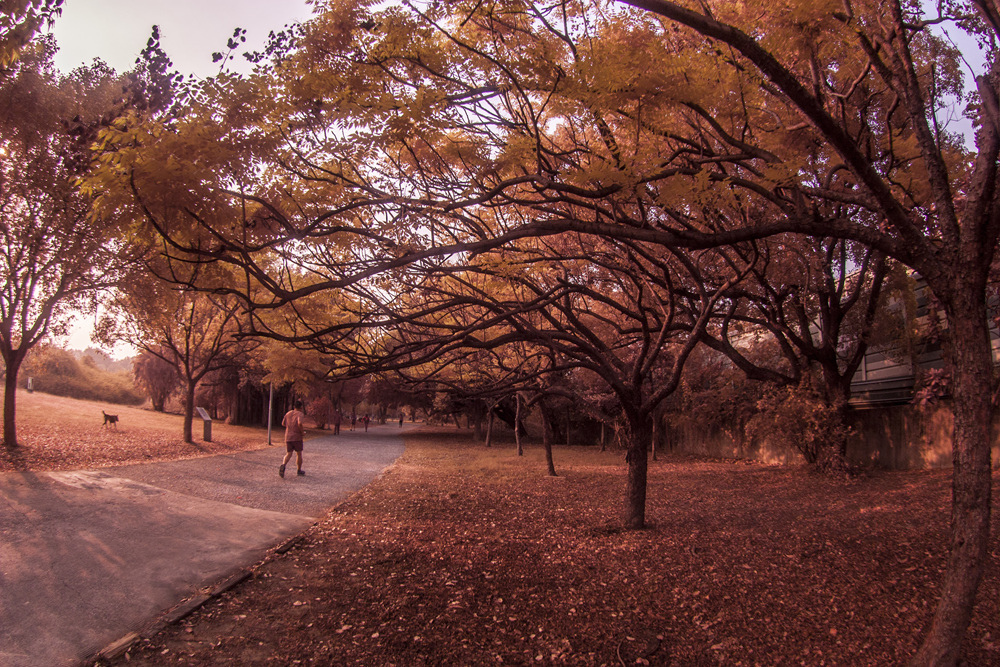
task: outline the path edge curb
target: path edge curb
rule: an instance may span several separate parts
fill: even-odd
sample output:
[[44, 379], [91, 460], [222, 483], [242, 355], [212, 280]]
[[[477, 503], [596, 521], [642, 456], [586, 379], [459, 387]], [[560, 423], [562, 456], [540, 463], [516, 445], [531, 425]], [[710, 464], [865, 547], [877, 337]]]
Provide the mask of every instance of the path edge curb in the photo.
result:
[[305, 532], [318, 525], [317, 521], [300, 534], [295, 535], [274, 547], [258, 562], [248, 567], [242, 567], [213, 586], [184, 600], [173, 607], [163, 612], [152, 621], [137, 631], [131, 632], [112, 642], [78, 663], [80, 667], [93, 667], [122, 656], [142, 640], [151, 638], [166, 628], [179, 622], [209, 602], [216, 599], [251, 578], [255, 572], [275, 555], [284, 555], [304, 539]]

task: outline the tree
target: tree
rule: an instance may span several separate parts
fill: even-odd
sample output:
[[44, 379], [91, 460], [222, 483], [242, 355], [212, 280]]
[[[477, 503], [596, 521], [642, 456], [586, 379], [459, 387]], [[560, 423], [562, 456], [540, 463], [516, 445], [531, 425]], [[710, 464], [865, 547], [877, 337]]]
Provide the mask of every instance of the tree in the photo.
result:
[[159, 350], [155, 353], [144, 350], [134, 359], [132, 370], [136, 385], [149, 397], [155, 411], [163, 412], [166, 401], [179, 385], [179, 379], [176, 368], [163, 358], [168, 354], [163, 350]]
[[[1000, 110], [995, 83], [1000, 63], [994, 58], [976, 79], [977, 153], [974, 160], [956, 159], [956, 145], [938, 123], [943, 94], [955, 90], [957, 76], [936, 57], [951, 50], [929, 33], [936, 21], [952, 22], [962, 30], [1000, 38], [1000, 6], [988, 0], [970, 2], [980, 17], [961, 12], [966, 6], [939, 6], [939, 16], [923, 17], [923, 7], [899, 2], [856, 4], [834, 11], [793, 5], [800, 13], [787, 24], [777, 15], [743, 15], [737, 10], [718, 15], [659, 0], [636, 0], [631, 3], [690, 28], [728, 51], [715, 61], [729, 73], [744, 72], [761, 82], [769, 102], [797, 113], [804, 123], [798, 136], [816, 141], [828, 154], [822, 186], [789, 178], [783, 187], [807, 201], [844, 195], [861, 202], [879, 218], [815, 221], [801, 215], [789, 216], [789, 229], [802, 233], [854, 239], [902, 262], [922, 275], [943, 307], [951, 330], [954, 371], [954, 473], [951, 553], [934, 622], [913, 664], [956, 664], [984, 567], [990, 529], [990, 425], [993, 372], [986, 295], [1000, 231], [996, 161], [1000, 147]], [[848, 72], [835, 54], [845, 54], [853, 48], [857, 56]], [[792, 36], [794, 41], [780, 45], [781, 34]], [[926, 187], [914, 186], [914, 178], [925, 178]], [[874, 105], [877, 94], [891, 103]]]
[[[161, 198], [162, 164], [201, 137], [221, 138], [231, 152], [200, 154], [191, 173], [175, 182], [177, 202], [193, 196], [265, 213], [266, 224], [221, 224], [194, 207], [151, 220], [158, 231], [206, 261], [236, 263], [269, 296], [250, 305], [270, 309], [428, 258], [486, 251], [520, 239], [571, 233], [694, 250], [754, 241], [783, 234], [849, 239], [919, 272], [939, 299], [953, 334], [955, 429], [952, 549], [939, 607], [917, 664], [955, 663], [984, 567], [990, 516], [989, 428], [993, 373], [986, 314], [986, 290], [1000, 230], [996, 183], [1000, 128], [994, 62], [977, 81], [978, 154], [971, 157], [941, 125], [938, 114], [947, 97], [961, 92], [955, 50], [930, 32], [942, 20], [994, 40], [1000, 33], [1000, 8], [986, 0], [973, 2], [980, 18], [962, 13], [965, 3], [941, 5], [949, 14], [924, 16], [920, 5], [895, 0], [837, 5], [787, 0], [763, 8], [742, 3], [699, 4], [700, 12], [663, 0], [635, 0], [642, 13], [616, 3], [543, 2], [454, 2], [371, 11], [350, 2], [330, 2], [307, 33], [299, 50], [274, 69], [274, 78], [231, 87], [233, 102], [206, 102], [203, 115], [165, 133], [154, 127], [134, 128], [110, 138], [125, 151], [108, 170], [140, 199]], [[273, 178], [255, 190], [241, 176], [260, 169], [264, 159]], [[353, 249], [352, 262], [332, 261], [323, 240]], [[865, 214], [832, 218], [822, 213], [838, 201]], [[217, 116], [238, 120], [222, 137], [205, 128]], [[284, 270], [292, 265], [309, 280], [286, 281]], [[515, 208], [521, 215], [493, 216], [493, 212]]]
[[[533, 356], [538, 360], [528, 374], [522, 373], [515, 391], [541, 401], [558, 393], [558, 379], [571, 370], [597, 376], [617, 398], [627, 427], [625, 523], [632, 528], [645, 527], [648, 450], [653, 438], [653, 416], [667, 397], [678, 387], [683, 366], [718, 309], [719, 301], [748, 271], [731, 256], [725, 262], [705, 251], [696, 259], [642, 243], [616, 242], [568, 234], [507, 245], [501, 250], [485, 252], [461, 266], [413, 267], [396, 275], [404, 293], [415, 294], [419, 283], [424, 298], [381, 300], [372, 292], [367, 298], [380, 313], [388, 314], [396, 342], [391, 351], [396, 359], [410, 351], [417, 357], [403, 360], [405, 366], [450, 364], [454, 350], [519, 350], [510, 357], [521, 360]], [[693, 264], [701, 264], [697, 281], [691, 281]]]
[[[887, 283], [891, 266], [879, 252], [839, 239], [813, 239], [784, 235], [755, 243], [760, 256], [745, 281], [729, 292], [728, 311], [703, 339], [707, 345], [729, 357], [751, 380], [763, 381], [779, 387], [803, 385], [804, 395], [817, 397], [836, 426], [808, 438], [789, 437], [809, 464], [823, 471], [847, 472], [845, 417], [853, 378], [871, 344], [891, 344], [885, 332], [900, 324], [897, 316], [888, 306], [888, 298], [895, 288]], [[752, 348], [764, 344], [780, 353], [769, 357], [758, 355], [754, 360]]]
[[172, 368], [182, 384], [184, 412], [183, 437], [185, 442], [193, 442], [192, 426], [195, 408], [195, 395], [200, 382], [211, 373], [229, 366], [234, 358], [245, 356], [257, 345], [257, 341], [243, 335], [238, 304], [232, 299], [175, 287], [149, 276], [143, 280], [134, 273], [132, 279], [117, 289], [112, 314], [99, 321], [99, 335], [106, 341], [126, 340]]
[[117, 259], [111, 247], [111, 229], [90, 219], [88, 201], [80, 193], [74, 181], [89, 164], [86, 145], [81, 147], [66, 128], [72, 117], [91, 119], [101, 116], [112, 104], [118, 91], [114, 74], [99, 64], [59, 78], [51, 66], [55, 46], [50, 40], [40, 40], [27, 47], [12, 70], [0, 79], [0, 237], [3, 249], [0, 262], [0, 351], [6, 368], [3, 418], [5, 447], [16, 448], [16, 387], [19, 370], [29, 350], [50, 334], [59, 332], [73, 308], [88, 308], [86, 300], [110, 282]]
[[45, 23], [51, 23], [61, 12], [62, 0], [1, 0], [0, 5], [0, 69], [10, 68], [16, 63], [22, 51], [31, 41], [40, 27]]

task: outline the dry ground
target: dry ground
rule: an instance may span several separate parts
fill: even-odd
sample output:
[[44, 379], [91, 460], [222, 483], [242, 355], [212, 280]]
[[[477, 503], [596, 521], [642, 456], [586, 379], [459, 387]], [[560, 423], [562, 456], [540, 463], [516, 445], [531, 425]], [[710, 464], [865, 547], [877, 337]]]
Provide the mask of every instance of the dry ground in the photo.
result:
[[[872, 474], [849, 482], [831, 480], [796, 469], [671, 456], [650, 465], [648, 531], [619, 530], [624, 483], [621, 455], [584, 448], [556, 448], [557, 479], [546, 477], [539, 448], [518, 459], [509, 446], [489, 449], [469, 442], [466, 434], [423, 432], [408, 439], [406, 453], [384, 476], [329, 513], [289, 553], [269, 555], [249, 580], [116, 661], [121, 665], [622, 665], [893, 665], [907, 662], [929, 622], [946, 553], [950, 474], [946, 471]], [[997, 547], [995, 543], [964, 653], [968, 665], [1000, 664], [1000, 600]]]
[[[213, 421], [211, 443], [202, 442], [202, 421], [194, 420], [194, 444], [183, 443], [182, 416], [175, 414], [159, 413], [148, 409], [100, 403], [20, 390], [17, 395], [17, 420], [19, 448], [10, 453], [0, 444], [0, 472], [19, 470], [65, 470], [197, 457], [235, 451], [263, 448], [267, 446], [266, 430], [235, 426]], [[119, 416], [120, 420], [116, 428], [103, 426], [102, 410]]]

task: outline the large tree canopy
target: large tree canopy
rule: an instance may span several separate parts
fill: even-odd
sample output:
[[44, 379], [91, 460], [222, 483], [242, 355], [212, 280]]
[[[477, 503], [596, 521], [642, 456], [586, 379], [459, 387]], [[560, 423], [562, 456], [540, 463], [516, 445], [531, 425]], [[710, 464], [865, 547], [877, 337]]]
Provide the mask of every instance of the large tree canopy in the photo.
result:
[[345, 299], [344, 291], [409, 265], [448, 271], [483, 252], [524, 239], [570, 233], [682, 249], [722, 248], [787, 234], [848, 240], [920, 272], [943, 307], [951, 333], [955, 402], [953, 540], [942, 600], [917, 664], [955, 664], [985, 562], [990, 516], [989, 428], [993, 377], [985, 299], [1000, 230], [996, 181], [1000, 133], [995, 64], [977, 77], [978, 154], [970, 156], [938, 120], [947, 103], [962, 91], [956, 49], [933, 34], [932, 26], [945, 21], [992, 44], [1000, 37], [1000, 12], [992, 1], [942, 3], [939, 10], [911, 2], [680, 3], [636, 0], [635, 8], [616, 3], [459, 1], [374, 9], [344, 0], [322, 3], [295, 48], [247, 80], [222, 75], [195, 90], [187, 114], [162, 123], [133, 116], [101, 135], [105, 166], [90, 185], [104, 214], [127, 214], [164, 238], [174, 260], [218, 262], [234, 266], [241, 280], [210, 289], [237, 293], [255, 313], [276, 313], [324, 293]]

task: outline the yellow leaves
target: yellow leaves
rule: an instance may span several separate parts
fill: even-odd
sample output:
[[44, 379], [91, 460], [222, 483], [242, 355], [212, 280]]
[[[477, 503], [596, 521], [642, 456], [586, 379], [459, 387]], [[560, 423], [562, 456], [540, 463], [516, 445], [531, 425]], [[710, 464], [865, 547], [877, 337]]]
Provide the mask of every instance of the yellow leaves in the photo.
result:
[[684, 74], [690, 63], [679, 53], [673, 50], [660, 32], [641, 25], [628, 24], [621, 26], [606, 26], [599, 38], [582, 51], [574, 66], [577, 77], [566, 82], [566, 89], [578, 96], [586, 92], [598, 99], [603, 99], [613, 106], [616, 98], [631, 99], [641, 95], [653, 95], [664, 98], [682, 99], [689, 83]]

